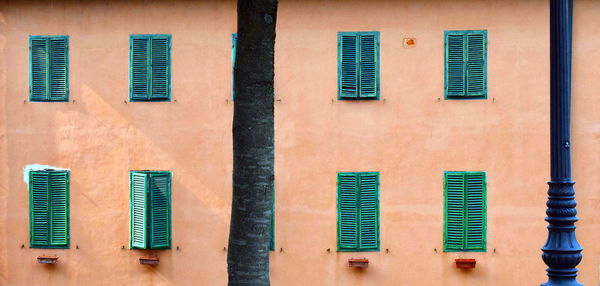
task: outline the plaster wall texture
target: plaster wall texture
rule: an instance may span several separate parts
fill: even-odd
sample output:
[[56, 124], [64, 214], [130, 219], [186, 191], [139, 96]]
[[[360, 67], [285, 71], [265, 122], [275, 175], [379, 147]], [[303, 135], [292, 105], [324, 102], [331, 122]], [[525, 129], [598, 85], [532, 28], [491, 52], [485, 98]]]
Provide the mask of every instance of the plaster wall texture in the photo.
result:
[[[547, 0], [437, 1], [280, 0], [276, 47], [276, 201], [275, 252], [271, 252], [271, 285], [536, 285], [546, 280], [540, 248], [546, 240], [545, 205], [549, 166], [549, 14]], [[0, 1], [0, 285], [226, 285], [226, 253], [231, 195], [232, 148], [231, 137], [231, 34], [236, 32], [236, 1]], [[600, 151], [599, 97], [594, 94], [600, 87], [599, 27], [593, 24], [600, 16], [600, 2], [579, 0], [575, 7], [573, 117], [573, 162], [579, 212], [578, 239], [585, 249], [579, 280], [587, 285], [598, 285], [599, 194], [597, 190], [600, 167], [594, 158]], [[23, 168], [33, 163], [71, 169], [71, 248], [64, 250], [29, 249], [28, 187], [23, 181]], [[486, 171], [488, 176], [487, 253], [443, 253], [443, 171]], [[336, 172], [380, 171], [381, 252], [336, 253]], [[156, 251], [129, 250], [129, 171], [139, 169], [171, 170], [173, 174], [173, 250]], [[444, 100], [444, 30], [488, 29], [488, 100]], [[341, 31], [381, 31], [381, 99], [377, 101], [337, 101], [337, 33]], [[172, 102], [128, 102], [128, 39], [130, 34], [172, 34]], [[28, 35], [62, 35], [70, 36], [70, 103], [28, 103]], [[454, 258], [477, 258], [477, 269], [467, 272], [454, 269]], [[36, 263], [35, 257], [42, 254], [58, 254], [60, 263], [50, 268]], [[160, 265], [154, 268], [138, 265], [137, 258], [149, 254], [160, 255]], [[346, 265], [350, 257], [370, 259], [370, 267], [357, 272]], [[408, 49], [403, 46], [403, 38], [416, 38], [416, 46]]]

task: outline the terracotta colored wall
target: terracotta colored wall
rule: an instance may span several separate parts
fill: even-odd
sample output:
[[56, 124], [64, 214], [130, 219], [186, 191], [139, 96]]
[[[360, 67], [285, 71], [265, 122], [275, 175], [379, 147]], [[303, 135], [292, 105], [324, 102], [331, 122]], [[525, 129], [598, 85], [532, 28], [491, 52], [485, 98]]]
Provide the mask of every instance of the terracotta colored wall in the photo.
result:
[[[272, 285], [536, 285], [546, 280], [539, 249], [545, 241], [545, 194], [549, 177], [548, 104], [549, 87], [548, 6], [546, 0], [378, 1], [351, 1], [280, 0], [276, 54], [276, 252], [272, 252]], [[99, 1], [14, 2], [0, 0], [0, 285], [226, 285], [226, 252], [231, 192], [231, 35], [236, 29], [235, 1], [133, 1], [106, 3]], [[598, 285], [598, 192], [600, 165], [595, 164], [600, 132], [597, 95], [600, 58], [600, 28], [593, 24], [600, 15], [600, 4], [590, 0], [578, 0], [576, 10], [573, 118], [573, 162], [579, 206], [578, 238], [585, 249], [579, 280], [587, 285]], [[488, 249], [487, 253], [442, 253], [443, 203], [443, 170], [485, 170], [488, 175]], [[34, 163], [71, 168], [71, 250], [28, 249], [28, 200], [21, 168]], [[336, 253], [336, 197], [335, 180], [337, 171], [379, 171], [381, 176], [381, 253]], [[128, 251], [129, 200], [128, 171], [134, 169], [167, 169], [173, 171], [173, 251]], [[487, 28], [489, 35], [489, 94], [487, 100], [452, 101], [443, 99], [443, 31]], [[172, 33], [173, 103], [126, 103], [128, 88], [128, 35], [139, 33]], [[337, 31], [366, 31], [381, 32], [381, 100], [366, 102], [337, 101]], [[71, 103], [28, 103], [28, 35], [65, 34], [70, 36]], [[452, 264], [456, 257], [477, 257], [478, 267], [472, 272], [457, 271]], [[162, 264], [155, 269], [137, 265], [137, 257], [147, 253], [159, 254]], [[354, 271], [346, 266], [349, 257], [368, 257], [372, 263], [366, 271]], [[60, 263], [52, 268], [36, 264], [35, 257], [42, 253], [60, 255]], [[416, 37], [415, 48], [403, 48], [403, 38]]]

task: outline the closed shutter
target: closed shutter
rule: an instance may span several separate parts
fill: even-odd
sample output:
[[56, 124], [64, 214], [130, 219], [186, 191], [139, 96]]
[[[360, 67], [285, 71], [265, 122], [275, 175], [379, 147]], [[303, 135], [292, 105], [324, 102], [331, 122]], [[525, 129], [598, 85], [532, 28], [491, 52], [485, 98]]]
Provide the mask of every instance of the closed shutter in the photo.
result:
[[360, 80], [359, 87], [360, 91], [359, 94], [361, 98], [376, 98], [378, 94], [378, 66], [379, 62], [378, 55], [379, 45], [378, 38], [378, 34], [372, 33], [360, 34]]
[[353, 173], [338, 173], [338, 249], [354, 249], [358, 248], [358, 199], [357, 176]]
[[50, 213], [51, 221], [51, 230], [50, 245], [55, 246], [68, 246], [69, 242], [69, 172], [54, 172], [50, 173], [50, 201], [51, 209]]
[[447, 172], [445, 175], [445, 226], [444, 249], [449, 251], [456, 250], [462, 250], [464, 247], [465, 221], [464, 206], [465, 178], [465, 174], [460, 172]]
[[48, 43], [45, 38], [37, 37], [32, 37], [30, 40], [30, 101], [43, 101], [47, 100], [49, 71], [48, 70], [49, 55], [48, 54]]
[[359, 176], [360, 200], [359, 214], [360, 226], [360, 242], [359, 249], [379, 249], [379, 207], [378, 196], [379, 182], [378, 173], [360, 173]]
[[446, 97], [463, 97], [466, 95], [465, 78], [465, 36], [461, 33], [450, 33], [446, 35]]
[[46, 172], [31, 171], [29, 175], [30, 203], [30, 244], [32, 247], [49, 246], [50, 222], [49, 211], [50, 207], [49, 202], [49, 179], [50, 175]]
[[237, 42], [237, 34], [232, 34], [232, 101], [235, 97], [235, 84], [234, 86], [235, 78], [234, 79], [235, 72], [235, 62], [236, 58]]
[[68, 101], [68, 37], [54, 37], [49, 39], [50, 59], [50, 88], [49, 101]]
[[339, 98], [355, 99], [358, 98], [358, 94], [359, 90], [358, 85], [358, 72], [359, 37], [357, 34], [349, 33], [340, 33], [339, 38]]
[[150, 99], [157, 100], [162, 100], [169, 99], [170, 89], [170, 36], [156, 36], [151, 39], [151, 72], [152, 76], [151, 81], [151, 90]]
[[169, 248], [171, 239], [171, 216], [170, 199], [171, 181], [170, 174], [165, 172], [150, 173], [150, 183], [151, 187], [150, 192], [150, 220], [151, 224], [150, 229], [150, 248]]
[[482, 97], [486, 96], [486, 57], [486, 34], [483, 32], [473, 32], [467, 34], [467, 96], [472, 97]]
[[146, 191], [149, 183], [148, 174], [135, 172], [132, 172], [130, 176], [131, 194], [131, 205], [130, 209], [131, 213], [131, 248], [146, 248], [146, 226], [147, 222], [146, 205]]
[[149, 59], [149, 38], [144, 38], [132, 37], [130, 45], [130, 85], [131, 83], [130, 92], [130, 100], [145, 100], [149, 99], [149, 94], [150, 92], [148, 63]]
[[486, 213], [485, 206], [485, 173], [481, 172], [467, 173], [466, 178], [467, 191], [466, 200], [466, 218], [467, 222], [466, 237], [466, 250], [483, 250], [486, 248], [485, 241], [485, 223], [486, 219], [485, 217]]

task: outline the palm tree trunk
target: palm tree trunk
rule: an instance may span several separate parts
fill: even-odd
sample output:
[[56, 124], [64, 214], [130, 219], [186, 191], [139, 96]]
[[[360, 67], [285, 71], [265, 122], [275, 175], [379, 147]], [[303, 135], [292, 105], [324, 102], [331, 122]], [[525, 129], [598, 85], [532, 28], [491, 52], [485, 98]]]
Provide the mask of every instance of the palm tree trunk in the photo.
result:
[[227, 259], [229, 280], [228, 285], [269, 285], [269, 232], [271, 225], [273, 188], [274, 184], [274, 52], [277, 0], [238, 0], [238, 34], [234, 75], [234, 88], [233, 151], [234, 160], [233, 169], [233, 193], [228, 255]]

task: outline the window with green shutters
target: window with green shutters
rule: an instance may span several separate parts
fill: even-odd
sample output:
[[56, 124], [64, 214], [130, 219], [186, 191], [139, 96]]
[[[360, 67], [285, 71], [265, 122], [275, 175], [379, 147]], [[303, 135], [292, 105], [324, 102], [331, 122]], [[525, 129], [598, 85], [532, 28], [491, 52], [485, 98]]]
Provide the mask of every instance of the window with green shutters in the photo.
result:
[[68, 54], [68, 36], [29, 36], [30, 62], [30, 101], [52, 102], [53, 101], [63, 102], [69, 100], [68, 67], [69, 69]]
[[445, 202], [444, 241], [444, 251], [449, 252], [486, 252], [486, 176], [485, 172], [445, 172], [444, 176]]
[[130, 244], [131, 248], [140, 249], [167, 249], [171, 248], [171, 172], [165, 171], [130, 171], [130, 196], [131, 204], [130, 209], [131, 213], [130, 218], [130, 232], [131, 239]]
[[473, 30], [471, 31], [445, 31], [445, 99], [487, 99], [487, 30]]
[[338, 98], [345, 100], [372, 99], [379, 99], [380, 90], [379, 69], [379, 32], [338, 32]]
[[161, 34], [153, 34], [151, 35], [130, 35], [130, 101], [169, 101], [171, 96], [171, 35]]
[[70, 239], [69, 228], [69, 171], [61, 170], [45, 170], [41, 171], [33, 171], [29, 172], [29, 191], [30, 213], [30, 247], [35, 248], [68, 248]]
[[380, 247], [379, 230], [379, 172], [339, 172], [337, 176], [338, 239], [338, 251], [379, 251]]

